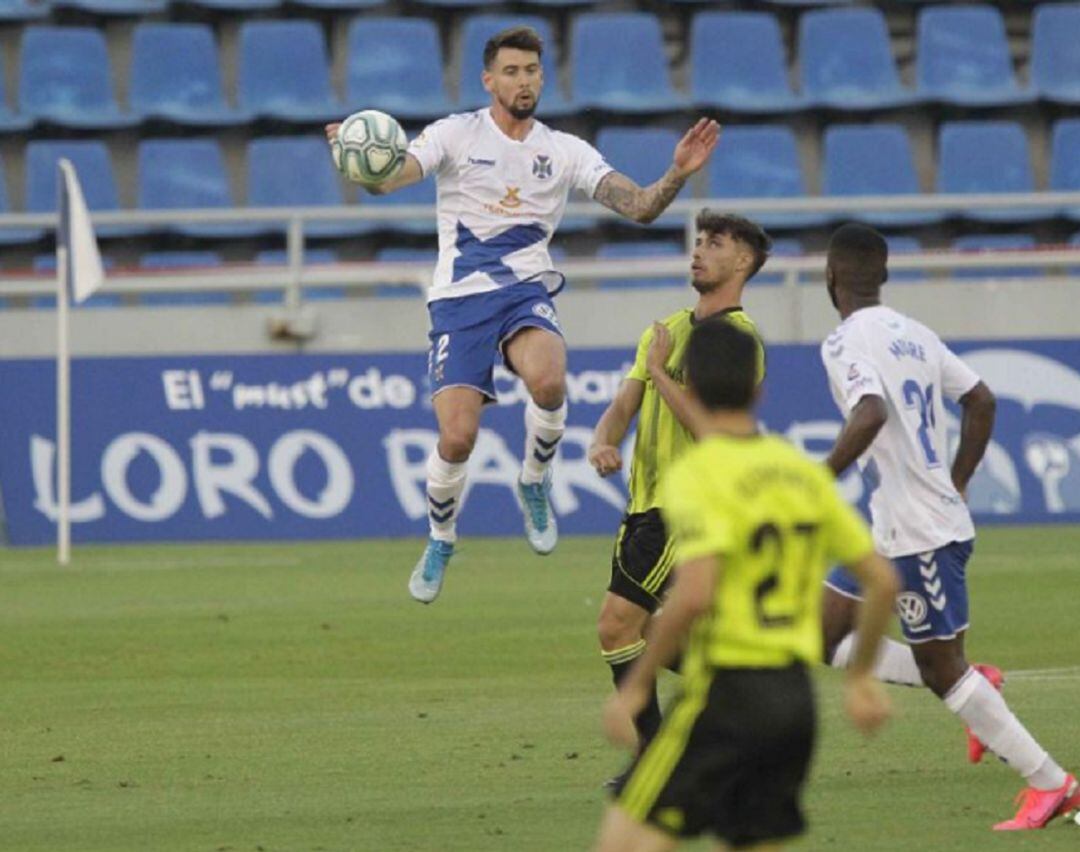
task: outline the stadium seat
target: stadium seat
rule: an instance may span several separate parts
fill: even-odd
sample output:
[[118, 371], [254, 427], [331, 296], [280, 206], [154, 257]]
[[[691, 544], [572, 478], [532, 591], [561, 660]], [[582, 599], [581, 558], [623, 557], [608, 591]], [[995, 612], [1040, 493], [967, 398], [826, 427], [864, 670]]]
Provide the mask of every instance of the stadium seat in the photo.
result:
[[[894, 195], [919, 195], [920, 190], [908, 134], [902, 126], [893, 124], [843, 125], [829, 127], [824, 136], [823, 181], [823, 194], [827, 196]], [[930, 211], [880, 211], [852, 211], [851, 217], [875, 225], [889, 226], [929, 224], [941, 221], [944, 215]]]
[[[1051, 141], [1050, 174], [1049, 187], [1050, 191], [1073, 192], [1080, 192], [1080, 119], [1062, 119], [1054, 125]], [[1074, 221], [1080, 221], [1080, 205], [1063, 210], [1066, 216]]]
[[[339, 300], [345, 298], [347, 294], [344, 287], [303, 287], [302, 292], [303, 299], [312, 301], [325, 300]], [[304, 263], [313, 265], [338, 263], [338, 256], [333, 250], [322, 248], [305, 248], [303, 255]], [[288, 261], [287, 251], [282, 250], [269, 250], [259, 252], [256, 256], [256, 263], [263, 265], [285, 265]], [[280, 290], [271, 290], [254, 293], [254, 302], [261, 304], [281, 304], [284, 299], [284, 292]]]
[[150, 15], [163, 12], [167, 9], [168, 0], [53, 0], [53, 8], [70, 8], [98, 15], [137, 16]]
[[488, 39], [496, 33], [511, 26], [520, 25], [530, 26], [537, 30], [544, 42], [544, 50], [542, 60], [545, 82], [537, 113], [540, 118], [565, 115], [574, 110], [561, 91], [558, 80], [558, 61], [557, 42], [553, 37], [550, 26], [545, 19], [533, 16], [511, 16], [479, 14], [465, 18], [461, 41], [460, 64], [459, 110], [479, 109], [489, 104], [490, 96], [483, 86], [481, 79], [483, 68], [483, 49]]
[[[680, 245], [671, 241], [647, 240], [643, 241], [606, 243], [601, 245], [597, 251], [597, 258], [630, 260], [634, 259], [679, 257], [685, 255], [685, 249]], [[679, 277], [608, 279], [599, 279], [599, 289], [631, 289], [687, 286], [689, 278], [689, 267], [686, 275]]]
[[[672, 130], [659, 128], [603, 128], [596, 136], [596, 147], [612, 167], [626, 175], [642, 186], [647, 186], [661, 177], [671, 163], [671, 156], [680, 138], [679, 134]], [[684, 214], [664, 213], [649, 227], [684, 227], [686, 219]], [[677, 198], [684, 199], [691, 197], [689, 187], [684, 186]]]
[[[84, 308], [108, 308], [120, 306], [123, 298], [118, 294], [112, 293], [98, 293], [88, 298], [75, 307], [76, 310]], [[57, 267], [55, 253], [34, 256], [32, 267], [34, 273], [40, 275], [51, 273], [55, 275]], [[35, 297], [29, 303], [33, 308], [52, 309], [56, 308], [56, 299], [54, 295]], [[106, 256], [102, 258], [103, 269], [107, 272], [115, 267], [115, 261], [111, 258]]]
[[282, 4], [282, 0], [172, 0], [172, 2], [185, 2], [212, 11], [237, 12], [245, 12], [260, 11], [276, 9]]
[[121, 114], [114, 96], [109, 59], [104, 36], [100, 30], [89, 27], [28, 26], [23, 32], [21, 42], [18, 99], [20, 113], [37, 121], [77, 129], [102, 129], [132, 126], [138, 122], [138, 116]]
[[1034, 87], [1039, 97], [1065, 104], [1080, 105], [1080, 50], [1076, 49], [1080, 41], [1080, 3], [1045, 3], [1036, 7], [1032, 19], [1031, 75]]
[[[808, 195], [795, 138], [790, 128], [780, 125], [731, 126], [723, 131], [723, 143], [717, 148], [708, 167], [708, 198], [800, 198]], [[826, 214], [807, 212], [749, 214], [765, 227], [800, 227], [826, 224], [829, 218]]]
[[[145, 253], [140, 260], [140, 267], [148, 270], [163, 271], [172, 270], [183, 271], [195, 268], [207, 268], [221, 266], [220, 255], [212, 251], [164, 251]], [[139, 302], [144, 305], [165, 306], [218, 305], [232, 303], [231, 294], [224, 292], [146, 292], [139, 293]]]
[[[942, 193], [1030, 193], [1035, 191], [1030, 153], [1025, 132], [1018, 123], [1004, 121], [943, 123], [939, 133], [937, 190]], [[1012, 221], [1030, 221], [1053, 216], [1053, 211], [1035, 208], [984, 208], [965, 211], [963, 215], [972, 220], [989, 222]]]
[[[438, 258], [438, 252], [432, 249], [399, 247], [386, 247], [378, 250], [375, 255], [375, 259], [382, 262], [413, 262], [429, 264], [433, 270]], [[388, 284], [375, 286], [374, 293], [377, 297], [393, 298], [418, 298], [426, 296], [426, 290], [405, 285], [397, 285]]]
[[969, 106], [1007, 105], [1031, 101], [1032, 93], [1020, 89], [1016, 81], [1001, 11], [992, 6], [980, 4], [932, 7], [925, 7], [919, 14], [917, 29], [917, 90], [922, 97], [956, 105]]
[[[214, 139], [147, 139], [138, 144], [138, 207], [145, 209], [231, 208], [235, 206], [220, 145]], [[169, 226], [171, 232], [192, 237], [238, 238], [254, 236], [265, 231], [259, 225], [236, 223], [186, 223]]]
[[291, 0], [291, 2], [302, 7], [331, 10], [366, 9], [388, 4], [389, 0]]
[[897, 255], [920, 253], [923, 249], [919, 241], [913, 237], [892, 235], [886, 235], [885, 237], [888, 248], [890, 263], [888, 278], [888, 283], [905, 283], [924, 282], [928, 280], [927, 272], [917, 269], [899, 270], [891, 267], [891, 259]]
[[[0, 228], [0, 245], [15, 245], [36, 242], [44, 236], [45, 230], [38, 228]], [[0, 160], [0, 215], [16, 212], [10, 208], [8, 196], [6, 174], [2, 160]]]
[[804, 101], [792, 92], [788, 79], [787, 64], [779, 25], [774, 14], [759, 12], [710, 12], [695, 14], [691, 27], [690, 44], [691, 95], [695, 105], [748, 113], [790, 112], [805, 106]]
[[653, 14], [641, 12], [614, 13], [586, 12], [575, 17], [572, 26], [572, 100], [579, 107], [637, 114], [678, 110], [686, 106], [686, 99], [671, 86], [659, 19]]
[[846, 110], [877, 109], [908, 104], [914, 100], [913, 94], [901, 85], [884, 15], [878, 8], [861, 8], [817, 10], [804, 13], [799, 20], [799, 56], [802, 97], [818, 106]]
[[[804, 255], [804, 249], [800, 241], [792, 238], [773, 239], [770, 257], [798, 257]], [[749, 286], [784, 284], [786, 274], [779, 272], [759, 272], [751, 281]]]
[[342, 117], [344, 108], [331, 88], [329, 59], [322, 29], [316, 21], [298, 20], [272, 20], [245, 22], [240, 28], [238, 94], [240, 109], [254, 117], [309, 123], [336, 120]]
[[[977, 234], [960, 237], [953, 242], [953, 249], [960, 251], [980, 252], [991, 251], [1024, 250], [1036, 248], [1036, 239], [1031, 234]], [[954, 279], [1026, 278], [1039, 277], [1044, 271], [1039, 267], [1010, 267], [1004, 266], [978, 269], [958, 269], [953, 272]]]
[[[62, 157], [70, 160], [77, 173], [85, 200], [90, 211], [114, 211], [120, 209], [118, 192], [109, 151], [104, 143], [95, 140], [75, 141], [36, 141], [28, 142], [25, 151], [25, 172], [26, 176], [25, 205], [28, 212], [42, 213], [55, 211], [57, 204], [57, 163]], [[103, 237], [133, 236], [146, 232], [144, 227], [111, 225], [96, 227], [97, 235]]]
[[[305, 206], [342, 206], [345, 202], [342, 189], [342, 180], [328, 156], [325, 139], [317, 137], [279, 137], [254, 139], [248, 143], [247, 195], [249, 204], [254, 207]], [[305, 224], [304, 233], [310, 237], [338, 237], [354, 235], [363, 232], [360, 223], [345, 221], [328, 221]], [[269, 230], [280, 231], [285, 229], [284, 221], [281, 226], [273, 225]]]
[[48, 17], [51, 11], [51, 3], [46, 0], [5, 0], [0, 5], [0, 22], [15, 22], [39, 20]]
[[[433, 208], [436, 202], [436, 190], [435, 181], [430, 179], [418, 182], [385, 195], [374, 195], [362, 193], [361, 204], [368, 209], [379, 208], [391, 208], [406, 205], [427, 205]], [[378, 231], [395, 231], [400, 233], [423, 234], [433, 235], [437, 233], [437, 224], [433, 214], [430, 216], [412, 219], [389, 219], [377, 221], [368, 221], [353, 223], [363, 232], [368, 233]]]
[[136, 26], [133, 35], [129, 99], [132, 109], [146, 118], [164, 120], [186, 125], [228, 125], [245, 121], [245, 117], [230, 108], [225, 100], [217, 47], [211, 27], [200, 24], [177, 24], [141, 23]]
[[414, 0], [420, 5], [436, 7], [465, 8], [481, 7], [501, 4], [502, 0]]
[[443, 74], [444, 63], [439, 32], [434, 21], [416, 18], [376, 18], [360, 17], [349, 26], [346, 95], [349, 103], [385, 111], [400, 119], [427, 119], [443, 116], [454, 109], [446, 95]]

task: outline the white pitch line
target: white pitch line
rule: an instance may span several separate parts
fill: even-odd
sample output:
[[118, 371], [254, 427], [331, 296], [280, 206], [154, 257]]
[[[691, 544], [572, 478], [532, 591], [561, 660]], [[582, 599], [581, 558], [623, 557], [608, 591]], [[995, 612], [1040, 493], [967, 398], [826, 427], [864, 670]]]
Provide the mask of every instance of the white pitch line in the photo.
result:
[[1005, 671], [1006, 681], [1011, 679], [1028, 680], [1071, 680], [1080, 679], [1080, 665], [1070, 667]]

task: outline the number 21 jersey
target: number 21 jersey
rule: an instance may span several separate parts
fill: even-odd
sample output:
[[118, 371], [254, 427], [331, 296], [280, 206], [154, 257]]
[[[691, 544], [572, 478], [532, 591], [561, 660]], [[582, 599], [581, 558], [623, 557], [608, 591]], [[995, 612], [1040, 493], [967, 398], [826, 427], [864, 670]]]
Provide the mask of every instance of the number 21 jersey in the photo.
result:
[[979, 382], [979, 377], [926, 326], [881, 304], [855, 311], [823, 343], [821, 352], [834, 400], [846, 419], [863, 396], [874, 395], [885, 401], [887, 421], [858, 463], [869, 498], [876, 550], [889, 558], [928, 552], [953, 542], [973, 539], [974, 529], [968, 507], [952, 483], [947, 440], [947, 418], [942, 399], [958, 400]]

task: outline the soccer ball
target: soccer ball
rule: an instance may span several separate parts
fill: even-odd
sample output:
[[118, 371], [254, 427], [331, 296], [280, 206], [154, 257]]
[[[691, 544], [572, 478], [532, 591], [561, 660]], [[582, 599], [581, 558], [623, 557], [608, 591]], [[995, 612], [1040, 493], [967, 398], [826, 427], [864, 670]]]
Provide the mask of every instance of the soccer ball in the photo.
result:
[[403, 162], [407, 146], [407, 138], [401, 126], [392, 116], [377, 110], [365, 110], [348, 116], [338, 130], [337, 139], [332, 145], [334, 161], [339, 171], [351, 180], [366, 186], [376, 186], [396, 174]]

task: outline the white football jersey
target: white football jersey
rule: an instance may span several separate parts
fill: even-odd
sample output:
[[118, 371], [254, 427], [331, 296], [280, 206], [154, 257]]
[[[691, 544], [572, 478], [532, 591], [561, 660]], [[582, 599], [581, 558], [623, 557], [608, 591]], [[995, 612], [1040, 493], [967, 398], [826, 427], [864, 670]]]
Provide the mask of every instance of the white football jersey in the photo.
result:
[[571, 190], [579, 189], [591, 198], [600, 180], [612, 170], [596, 149], [580, 138], [535, 122], [527, 138], [516, 142], [500, 131], [487, 109], [452, 115], [430, 125], [410, 143], [408, 150], [418, 161], [425, 177], [436, 177], [439, 257], [427, 301], [491, 291], [517, 282], [540, 281], [552, 292], [561, 288], [564, 279], [553, 267], [547, 246], [561, 219]]
[[935, 333], [925, 326], [883, 305], [859, 309], [845, 320], [823, 344], [821, 351], [833, 396], [845, 419], [863, 396], [876, 395], [885, 400], [887, 421], [858, 463], [870, 495], [870, 507], [875, 545], [888, 558], [927, 552], [954, 542], [974, 538], [974, 529], [968, 507], [951, 482], [943, 397], [956, 401], [979, 383], [979, 376], [945, 346]]

